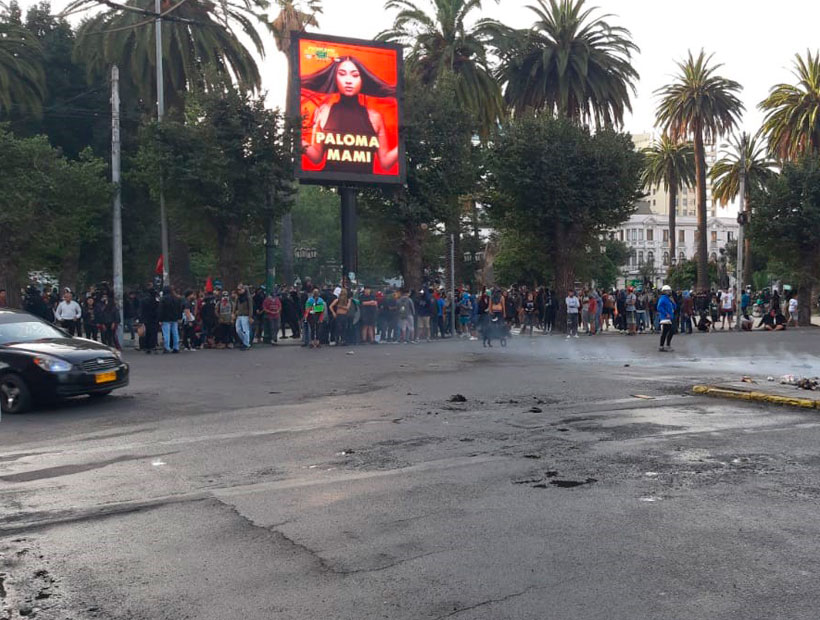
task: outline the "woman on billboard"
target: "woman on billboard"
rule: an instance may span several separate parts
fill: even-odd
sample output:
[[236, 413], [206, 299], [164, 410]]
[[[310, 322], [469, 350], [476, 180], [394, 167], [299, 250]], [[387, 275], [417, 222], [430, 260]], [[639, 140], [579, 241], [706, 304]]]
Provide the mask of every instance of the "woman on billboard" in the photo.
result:
[[359, 60], [352, 56], [344, 56], [333, 61], [325, 68], [301, 79], [302, 89], [328, 95], [325, 101], [315, 110], [310, 141], [302, 140], [305, 155], [315, 164], [320, 164], [326, 157], [325, 171], [351, 172], [372, 174], [375, 157], [383, 170], [390, 170], [398, 161], [398, 147], [389, 148], [387, 132], [382, 114], [376, 110], [368, 109], [360, 102], [360, 95], [383, 98], [396, 96], [396, 87], [385, 82], [369, 71]]

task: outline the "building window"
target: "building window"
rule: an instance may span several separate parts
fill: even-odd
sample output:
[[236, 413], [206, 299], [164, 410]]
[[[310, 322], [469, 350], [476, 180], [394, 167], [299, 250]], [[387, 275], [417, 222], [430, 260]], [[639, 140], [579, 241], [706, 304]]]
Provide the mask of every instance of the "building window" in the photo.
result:
[[624, 240], [624, 232], [622, 228], [620, 231], [619, 229], [619, 239], [622, 243]]
[[651, 250], [647, 253], [647, 257], [646, 259], [648, 264], [650, 265], [654, 265], [654, 254]]
[[638, 232], [638, 239], [639, 241], [643, 241], [644, 239], [644, 231], [643, 229], [639, 229]]
[[716, 231], [711, 231], [711, 242], [713, 243], [717, 243], [718, 239], [718, 232]]
[[647, 229], [646, 232], [646, 237], [647, 241], [653, 241], [654, 239], [654, 230], [652, 229]]
[[641, 250], [638, 254], [638, 265], [639, 267], [643, 266], [644, 262], [644, 252], [642, 251]]
[[685, 235], [685, 230], [681, 229], [678, 234], [678, 241], [681, 243], [685, 243], [686, 238]]
[[663, 255], [663, 264], [664, 266], [668, 266], [669, 264], [669, 252], [664, 252]]
[[637, 261], [636, 256], [636, 250], [632, 249], [630, 253], [630, 266], [631, 266], [635, 265]]
[[733, 240], [733, 232], [731, 231], [727, 231], [727, 241], [730, 242]]
[[668, 244], [669, 240], [669, 231], [668, 229], [664, 229], [663, 232], [663, 242], [664, 244]]
[[656, 201], [657, 200], [653, 199], [652, 204], [652, 206], [656, 206]]
[[686, 261], [686, 257], [684, 252], [680, 252], [679, 255], [678, 259], [678, 263], [680, 264]]

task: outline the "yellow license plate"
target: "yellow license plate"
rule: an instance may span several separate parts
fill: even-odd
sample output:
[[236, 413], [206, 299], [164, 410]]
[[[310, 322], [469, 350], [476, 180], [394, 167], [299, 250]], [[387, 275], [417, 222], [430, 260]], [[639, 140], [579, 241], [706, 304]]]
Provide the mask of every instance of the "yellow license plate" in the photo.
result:
[[116, 372], [106, 372], [95, 375], [95, 383], [99, 384], [109, 382], [116, 381], [117, 376]]

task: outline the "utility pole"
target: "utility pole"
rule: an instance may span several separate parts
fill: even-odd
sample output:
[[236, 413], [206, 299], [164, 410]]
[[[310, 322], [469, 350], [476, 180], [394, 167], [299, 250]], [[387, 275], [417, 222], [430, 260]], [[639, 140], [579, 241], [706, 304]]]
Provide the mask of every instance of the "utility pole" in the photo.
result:
[[120, 313], [118, 324], [118, 342], [122, 344], [123, 338], [124, 309], [123, 304], [123, 265], [121, 201], [121, 152], [120, 119], [119, 74], [117, 65], [113, 65], [111, 69], [112, 136], [112, 182], [115, 187], [112, 224], [113, 234], [113, 284], [115, 301]]
[[[157, 18], [155, 22], [156, 62], [157, 106], [158, 122], [162, 122], [165, 113], [164, 90], [163, 52], [162, 35], [162, 14], [161, 0], [155, 0], [155, 10]], [[169, 254], [168, 227], [163, 184], [162, 170], [160, 168], [160, 197], [161, 239], [163, 274], [163, 286], [169, 285]]]
[[744, 285], [743, 280], [745, 228], [746, 224], [745, 198], [746, 174], [746, 135], [744, 132], [740, 146], [741, 157], [739, 187], [739, 212], [737, 220], [739, 224], [737, 243], [737, 274], [736, 278], [737, 290], [737, 297], [736, 301], [738, 305], [737, 320], [736, 326], [739, 331], [742, 323], [742, 303], [743, 289]]

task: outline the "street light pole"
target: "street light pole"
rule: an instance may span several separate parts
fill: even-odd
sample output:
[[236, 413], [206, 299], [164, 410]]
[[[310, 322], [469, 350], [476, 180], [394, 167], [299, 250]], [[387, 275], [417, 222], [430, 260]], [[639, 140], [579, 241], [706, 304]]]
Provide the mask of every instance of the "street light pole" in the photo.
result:
[[[156, 64], [157, 104], [157, 114], [158, 122], [162, 122], [165, 113], [163, 67], [162, 21], [161, 12], [162, 14], [161, 0], [155, 0], [155, 10], [157, 17], [155, 24]], [[163, 275], [163, 285], [169, 285], [169, 253], [168, 228], [163, 183], [162, 170], [160, 167], [159, 193], [161, 228], [162, 265]]]
[[121, 212], [122, 206], [121, 195], [121, 146], [120, 123], [119, 73], [117, 65], [113, 65], [111, 71], [112, 138], [112, 182], [115, 187], [112, 222], [113, 252], [113, 277], [114, 297], [119, 310], [117, 342], [122, 343], [123, 339], [123, 314], [124, 310], [123, 301], [122, 223]]

